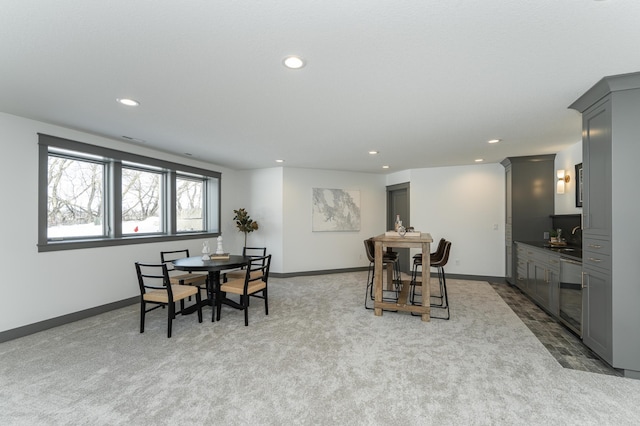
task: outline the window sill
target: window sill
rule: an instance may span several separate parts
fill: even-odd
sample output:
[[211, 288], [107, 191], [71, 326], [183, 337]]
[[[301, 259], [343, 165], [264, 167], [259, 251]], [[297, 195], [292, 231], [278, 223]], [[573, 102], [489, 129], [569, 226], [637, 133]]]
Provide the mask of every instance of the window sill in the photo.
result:
[[45, 244], [37, 244], [38, 252], [47, 252], [82, 249], [127, 245], [153, 243], [169, 241], [176, 241], [209, 238], [216, 238], [221, 234], [217, 233], [205, 232], [203, 233], [189, 233], [169, 235], [128, 236], [120, 238], [91, 239], [75, 240], [50, 241]]

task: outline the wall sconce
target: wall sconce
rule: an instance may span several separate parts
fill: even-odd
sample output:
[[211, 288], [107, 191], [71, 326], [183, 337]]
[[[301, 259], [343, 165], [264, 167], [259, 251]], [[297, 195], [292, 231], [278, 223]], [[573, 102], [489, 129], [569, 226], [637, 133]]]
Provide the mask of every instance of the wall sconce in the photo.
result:
[[570, 175], [566, 174], [565, 175], [565, 170], [557, 170], [557, 185], [556, 190], [557, 194], [564, 194], [565, 192], [565, 183], [571, 182], [570, 181]]

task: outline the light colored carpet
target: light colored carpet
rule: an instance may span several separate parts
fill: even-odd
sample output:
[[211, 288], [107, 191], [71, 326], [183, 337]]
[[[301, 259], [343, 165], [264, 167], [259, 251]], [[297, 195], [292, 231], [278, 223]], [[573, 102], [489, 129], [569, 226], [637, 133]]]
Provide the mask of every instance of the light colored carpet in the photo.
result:
[[151, 424], [382, 424], [532, 424], [619, 425], [640, 423], [640, 381], [563, 369], [486, 282], [448, 280], [452, 320], [420, 321], [419, 317], [387, 312], [380, 318], [363, 308], [366, 272], [270, 280], [270, 315], [266, 317], [260, 300], [252, 300], [249, 328], [244, 326], [242, 312], [224, 307], [221, 322], [210, 323], [210, 308], [204, 309], [205, 321], [198, 325], [196, 316], [177, 317], [171, 339], [166, 339], [166, 311], [149, 313], [145, 334], [138, 334], [139, 309], [136, 305], [12, 341], [0, 344], [0, 425], [67, 424], [78, 425]]

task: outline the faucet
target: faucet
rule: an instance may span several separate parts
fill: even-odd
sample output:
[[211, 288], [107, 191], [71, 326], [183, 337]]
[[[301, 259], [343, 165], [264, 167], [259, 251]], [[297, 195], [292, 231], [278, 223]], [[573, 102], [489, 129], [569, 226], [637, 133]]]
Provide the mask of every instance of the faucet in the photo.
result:
[[581, 229], [581, 226], [579, 225], [575, 227], [574, 227], [571, 232], [572, 235], [574, 235], [577, 230]]

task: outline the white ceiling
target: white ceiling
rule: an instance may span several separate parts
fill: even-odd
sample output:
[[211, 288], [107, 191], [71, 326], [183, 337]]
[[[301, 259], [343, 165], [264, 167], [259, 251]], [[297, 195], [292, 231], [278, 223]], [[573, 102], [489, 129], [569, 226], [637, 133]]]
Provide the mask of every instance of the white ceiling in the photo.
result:
[[[226, 0], [222, 1], [134, 0], [0, 0], [0, 111], [122, 140], [122, 135], [143, 140], [146, 146], [238, 169], [276, 167], [275, 159], [285, 159], [284, 166], [386, 173], [413, 168], [474, 164], [476, 157], [497, 163], [505, 157], [557, 152], [581, 140], [580, 114], [566, 107], [604, 76], [640, 71], [640, 0], [524, 0]], [[304, 57], [308, 65], [298, 71], [284, 68], [281, 60], [291, 53]], [[136, 98], [142, 104], [135, 109], [116, 104], [116, 97]], [[487, 139], [502, 138], [501, 144], [489, 145]], [[378, 150], [381, 154], [370, 157], [368, 150]]]

